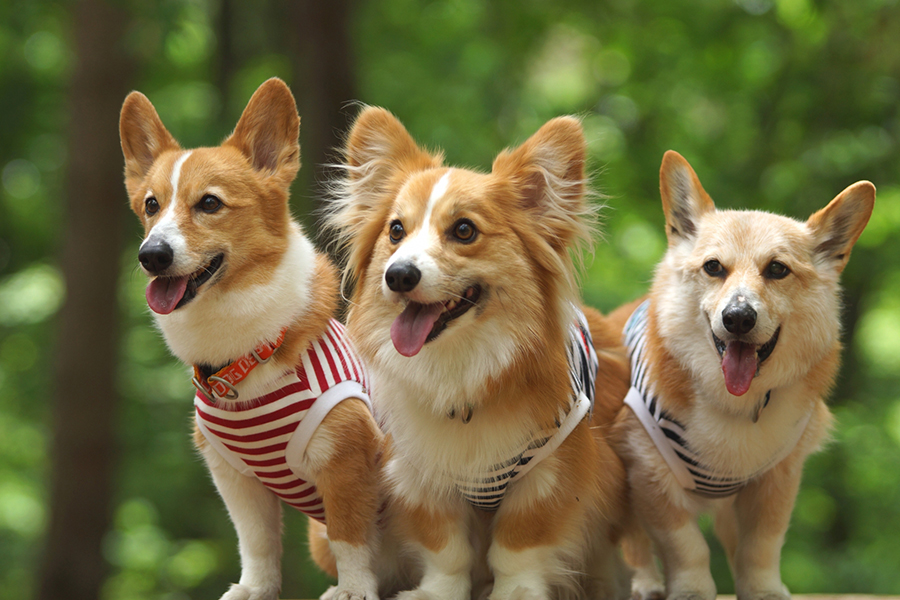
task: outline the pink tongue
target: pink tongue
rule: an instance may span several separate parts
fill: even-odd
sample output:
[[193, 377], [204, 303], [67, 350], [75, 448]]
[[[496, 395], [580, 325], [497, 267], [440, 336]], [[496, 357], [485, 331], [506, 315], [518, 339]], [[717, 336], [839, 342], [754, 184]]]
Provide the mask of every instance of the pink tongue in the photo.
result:
[[408, 357], [416, 355], [424, 345], [429, 334], [444, 308], [442, 303], [426, 304], [421, 304], [410, 302], [401, 314], [396, 318], [391, 327], [391, 339], [397, 351], [402, 355]]
[[149, 307], [156, 313], [165, 315], [171, 313], [185, 294], [188, 279], [188, 275], [183, 277], [170, 278], [157, 277], [150, 282], [146, 290], [146, 297]]
[[733, 396], [740, 396], [746, 393], [749, 389], [758, 367], [757, 362], [756, 346], [737, 341], [730, 341], [722, 359], [722, 368], [725, 379], [726, 387]]

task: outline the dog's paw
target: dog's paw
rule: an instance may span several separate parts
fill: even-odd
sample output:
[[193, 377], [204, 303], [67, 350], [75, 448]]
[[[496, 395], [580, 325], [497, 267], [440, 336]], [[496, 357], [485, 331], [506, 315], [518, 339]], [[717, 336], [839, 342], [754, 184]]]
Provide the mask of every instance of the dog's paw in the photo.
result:
[[787, 589], [782, 585], [783, 590], [771, 591], [761, 591], [746, 593], [737, 593], [737, 600], [791, 600], [791, 596]]
[[233, 584], [229, 590], [219, 600], [278, 600], [279, 589], [275, 588], [251, 587], [239, 584]]
[[641, 577], [641, 573], [636, 573], [631, 584], [631, 596], [632, 600], [666, 600], [665, 586], [660, 580], [654, 577]]
[[715, 593], [711, 596], [703, 594], [699, 592], [687, 592], [682, 592], [668, 596], [668, 600], [714, 600], [716, 596]]
[[647, 591], [632, 590], [632, 594], [631, 596], [632, 600], [666, 600], [666, 595], [664, 590], [658, 589], [655, 589]]
[[[338, 586], [332, 586], [319, 600], [379, 600], [377, 592], [373, 590], [356, 589], [347, 587], [343, 587], [339, 584]], [[324, 596], [330, 592], [328, 599]]]
[[324, 593], [320, 595], [319, 600], [334, 600], [334, 595], [337, 589], [337, 586], [330, 586]]

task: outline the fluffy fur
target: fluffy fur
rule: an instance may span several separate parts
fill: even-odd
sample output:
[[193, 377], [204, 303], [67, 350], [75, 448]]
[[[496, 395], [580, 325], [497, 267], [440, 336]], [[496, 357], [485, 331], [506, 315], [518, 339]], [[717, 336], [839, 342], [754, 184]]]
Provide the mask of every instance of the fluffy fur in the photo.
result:
[[[338, 274], [325, 256], [317, 253], [288, 211], [289, 187], [299, 167], [299, 119], [293, 97], [284, 82], [271, 78], [255, 92], [232, 134], [218, 147], [184, 151], [166, 130], [149, 100], [137, 91], [129, 94], [121, 111], [120, 130], [126, 165], [126, 185], [133, 209], [144, 225], [143, 262], [151, 281], [147, 296], [157, 322], [173, 354], [189, 365], [225, 365], [248, 353], [263, 342], [275, 340], [286, 327], [285, 341], [269, 362], [258, 366], [236, 387], [243, 398], [253, 398], [295, 365], [300, 352], [321, 335], [337, 306]], [[304, 457], [303, 472], [309, 475], [322, 496], [330, 526], [335, 571], [341, 575], [333, 596], [337, 599], [378, 599], [371, 563], [371, 531], [378, 505], [376, 456], [381, 446], [381, 435], [362, 400], [350, 399], [334, 407], [312, 437]], [[279, 500], [262, 483], [237, 471], [195, 430], [195, 440], [237, 530], [242, 567], [241, 579], [222, 598], [229, 600], [275, 600], [280, 589], [281, 509]], [[173, 250], [171, 265], [153, 264], [144, 250], [163, 243]], [[163, 292], [187, 278], [187, 296], [175, 306]]]
[[[822, 444], [833, 420], [823, 400], [833, 383], [839, 362], [839, 276], [872, 211], [876, 191], [870, 182], [857, 182], [804, 222], [764, 212], [717, 210], [686, 160], [672, 150], [665, 155], [661, 169], [661, 191], [669, 244], [648, 296], [647, 357], [656, 391], [665, 410], [685, 427], [688, 446], [708, 466], [724, 474], [757, 474], [733, 496], [710, 500], [682, 488], [630, 407], [622, 408], [616, 434], [617, 448], [627, 465], [633, 513], [644, 532], [628, 538], [625, 556], [638, 570], [632, 586], [637, 598], [713, 599], [717, 592], [709, 570], [709, 552], [695, 518], [700, 511], [716, 512], [715, 530], [727, 551], [739, 600], [789, 598], [779, 574], [780, 553], [806, 457]], [[742, 351], [757, 371], [747, 370], [749, 386], [730, 373], [729, 353]], [[767, 469], [768, 462], [796, 438], [795, 433], [807, 417], [808, 423], [787, 457]], [[734, 308], [747, 305], [753, 318], [741, 328], [729, 318]], [[613, 312], [610, 322], [620, 329], [640, 300]], [[666, 580], [655, 570], [650, 539], [661, 557]], [[761, 360], [758, 352], [775, 338], [772, 353]], [[767, 391], [771, 390], [771, 402], [765, 405]]]
[[[459, 493], [456, 481], [470, 479], [513, 455], [532, 432], [552, 424], [561, 406], [567, 406], [571, 394], [565, 348], [567, 331], [578, 301], [571, 250], [590, 241], [594, 213], [585, 200], [584, 167], [585, 143], [579, 122], [567, 117], [551, 120], [520, 147], [499, 153], [489, 174], [443, 166], [442, 156], [421, 149], [394, 116], [380, 108], [365, 108], [355, 122], [345, 148], [347, 177], [327, 219], [346, 254], [345, 280], [353, 287], [347, 324], [373, 374], [376, 409], [392, 441], [386, 476], [392, 497], [389, 534], [400, 538], [422, 567], [418, 587], [399, 597], [467, 600], [486, 560], [494, 581], [491, 599], [542, 598], [579, 588], [596, 597], [622, 597], [622, 569], [613, 547], [624, 495], [622, 466], [600, 432], [583, 420], [555, 452], [509, 488], [496, 514], [474, 510]], [[419, 304], [442, 313], [424, 345], [403, 333], [399, 316]], [[622, 352], [601, 353], [600, 378], [614, 369], [627, 370]], [[408, 265], [415, 265], [418, 279], [409, 287], [391, 279], [398, 267], [404, 277]], [[618, 346], [617, 334], [608, 343]]]

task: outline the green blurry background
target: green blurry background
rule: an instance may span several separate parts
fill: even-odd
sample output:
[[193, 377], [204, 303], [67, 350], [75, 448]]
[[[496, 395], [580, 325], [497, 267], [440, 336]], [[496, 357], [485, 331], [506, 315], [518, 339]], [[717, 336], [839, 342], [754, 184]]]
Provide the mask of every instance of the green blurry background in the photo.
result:
[[[0, 0], [0, 582], [0, 598], [216, 599], [239, 574], [236, 543], [228, 518], [189, 440], [192, 389], [184, 368], [171, 358], [151, 323], [135, 258], [140, 233], [126, 206], [116, 115], [126, 91], [138, 88], [150, 97], [170, 131], [186, 146], [216, 144], [229, 132], [253, 90], [270, 75], [285, 78], [301, 102], [304, 165], [291, 202], [313, 234], [324, 163], [359, 101], [390, 108], [423, 145], [445, 148], [449, 163], [486, 169], [499, 149], [522, 141], [548, 118], [565, 113], [581, 115], [589, 142], [594, 186], [606, 196], [605, 230], [584, 280], [584, 299], [606, 311], [644, 292], [665, 246], [657, 172], [663, 151], [675, 148], [690, 161], [718, 206], [771, 210], [803, 219], [859, 178], [879, 187], [875, 212], [844, 274], [844, 365], [830, 404], [839, 420], [832, 445], [809, 461], [783, 555], [783, 578], [793, 592], [900, 593], [900, 213], [900, 9], [896, 0], [343, 0], [331, 2], [211, 0], [144, 2]], [[108, 459], [107, 486], [61, 486], [98, 509], [96, 542], [78, 550], [80, 516], [53, 517], [54, 477], [63, 482], [87, 462], [65, 446], [93, 441], [72, 416], [86, 414], [114, 433], [98, 454]], [[88, 281], [104, 264], [116, 269], [104, 297], [113, 299], [97, 331], [115, 343], [109, 361], [73, 346], [65, 322], [85, 322], [76, 311], [98, 309], [98, 302], [74, 302], [73, 282]], [[328, 585], [306, 561], [305, 517], [286, 513], [284, 597], [315, 597]], [[60, 363], [103, 366], [115, 383], [105, 405], [77, 397], [95, 377], [75, 386]], [[98, 243], [111, 238], [113, 250], [80, 254], [71, 232], [78, 228]], [[60, 575], [59, 549], [93, 579], [69, 584]], [[721, 593], [734, 590], [721, 550], [715, 546], [712, 567]], [[88, 173], [113, 192], [86, 194]], [[85, 122], [84, 107], [102, 107], [98, 126]]]

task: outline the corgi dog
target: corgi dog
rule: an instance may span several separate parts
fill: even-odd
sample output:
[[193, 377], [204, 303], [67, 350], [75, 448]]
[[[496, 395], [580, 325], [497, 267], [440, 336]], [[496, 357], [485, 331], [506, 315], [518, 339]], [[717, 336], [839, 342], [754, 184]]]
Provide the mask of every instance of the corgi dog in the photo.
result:
[[171, 352], [194, 370], [195, 442], [207, 465], [237, 531], [242, 569], [240, 580], [221, 597], [228, 600], [276, 600], [281, 587], [281, 501], [329, 525], [330, 545], [339, 579], [332, 595], [337, 600], [377, 600], [377, 586], [372, 566], [374, 524], [379, 504], [377, 458], [383, 439], [371, 413], [366, 372], [342, 326], [334, 318], [340, 279], [326, 255], [319, 254], [289, 213], [289, 187], [299, 168], [299, 118], [292, 93], [280, 79], [269, 79], [254, 93], [231, 135], [219, 147], [184, 150], [167, 131], [149, 100], [139, 92], [130, 93], [121, 110], [120, 131], [125, 163], [125, 181], [132, 208], [143, 224], [145, 235], [137, 258], [150, 280], [145, 297]]
[[[805, 222], [760, 211], [717, 210], [687, 160], [670, 150], [661, 162], [660, 185], [669, 247], [656, 272], [649, 296], [613, 312], [609, 320], [623, 329], [632, 364], [630, 388], [614, 432], [617, 450], [627, 465], [631, 510], [642, 528], [625, 540], [626, 559], [636, 570], [632, 588], [637, 599], [712, 600], [717, 592], [709, 568], [709, 550], [695, 517], [703, 510], [715, 513], [715, 531], [727, 553], [739, 600], [790, 598], [780, 576], [780, 555], [806, 457], [819, 448], [827, 436], [833, 419], [824, 402], [839, 366], [839, 277], [874, 208], [875, 187], [864, 180], [847, 188]], [[664, 584], [651, 552], [651, 540], [664, 566]]]
[[584, 168], [586, 146], [580, 123], [569, 116], [551, 120], [519, 147], [499, 153], [489, 174], [444, 166], [442, 156], [422, 149], [393, 115], [380, 108], [366, 107], [353, 124], [345, 147], [346, 177], [327, 219], [346, 255], [345, 279], [353, 284], [347, 326], [372, 374], [375, 410], [389, 440], [385, 476], [393, 531], [422, 568], [417, 586], [398, 595], [402, 599], [467, 600], [482, 593], [472, 585], [472, 575], [487, 565], [493, 582], [490, 599], [547, 598], [569, 591], [604, 598], [628, 597], [627, 577], [615, 547], [624, 498], [624, 469], [601, 431], [590, 429], [590, 409], [603, 410], [610, 400], [594, 397], [594, 375], [600, 380], [597, 393], [604, 396], [611, 369], [627, 373], [626, 354], [606, 353], [603, 345], [621, 346], [619, 333], [597, 342], [599, 354], [591, 349], [589, 328], [579, 304], [572, 253], [590, 241], [594, 211], [587, 201]]

